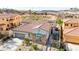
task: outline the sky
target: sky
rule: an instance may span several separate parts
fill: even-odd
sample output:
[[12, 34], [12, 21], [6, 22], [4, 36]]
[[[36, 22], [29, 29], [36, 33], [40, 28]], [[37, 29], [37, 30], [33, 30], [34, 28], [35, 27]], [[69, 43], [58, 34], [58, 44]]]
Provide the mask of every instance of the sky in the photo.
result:
[[77, 7], [75, 8], [79, 8], [79, 5], [78, 0], [0, 0], [0, 8], [9, 8], [21, 10], [31, 9], [36, 10], [46, 10], [44, 9], [49, 10], [53, 10], [51, 9], [56, 10], [67, 9], [73, 7], [71, 8]]

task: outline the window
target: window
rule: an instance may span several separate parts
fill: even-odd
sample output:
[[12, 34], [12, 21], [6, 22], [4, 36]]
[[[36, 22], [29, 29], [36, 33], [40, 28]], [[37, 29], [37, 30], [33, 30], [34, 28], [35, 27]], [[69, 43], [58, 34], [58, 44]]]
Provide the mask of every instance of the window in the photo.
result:
[[72, 27], [72, 24], [71, 25]]
[[5, 29], [8, 30], [8, 28]]
[[68, 26], [68, 24], [65, 24], [65, 26]]
[[9, 27], [9, 24], [7, 24], [7, 27]]
[[8, 21], [8, 19], [5, 20]]

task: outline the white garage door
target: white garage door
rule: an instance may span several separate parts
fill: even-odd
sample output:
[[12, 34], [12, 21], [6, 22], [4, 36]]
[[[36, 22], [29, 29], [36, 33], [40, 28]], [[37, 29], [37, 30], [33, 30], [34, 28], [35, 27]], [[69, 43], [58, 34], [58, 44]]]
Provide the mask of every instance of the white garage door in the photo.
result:
[[17, 33], [15, 33], [15, 37], [17, 38], [24, 39], [25, 38], [25, 34]]

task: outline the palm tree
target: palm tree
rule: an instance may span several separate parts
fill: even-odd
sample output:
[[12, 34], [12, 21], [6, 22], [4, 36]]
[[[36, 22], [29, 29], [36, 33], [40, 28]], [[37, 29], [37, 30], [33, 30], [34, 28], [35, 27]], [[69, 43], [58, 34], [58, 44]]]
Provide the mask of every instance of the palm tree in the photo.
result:
[[60, 47], [62, 47], [63, 39], [63, 27], [62, 26], [64, 22], [63, 21], [61, 18], [57, 18], [56, 20], [56, 24], [59, 25], [60, 29]]

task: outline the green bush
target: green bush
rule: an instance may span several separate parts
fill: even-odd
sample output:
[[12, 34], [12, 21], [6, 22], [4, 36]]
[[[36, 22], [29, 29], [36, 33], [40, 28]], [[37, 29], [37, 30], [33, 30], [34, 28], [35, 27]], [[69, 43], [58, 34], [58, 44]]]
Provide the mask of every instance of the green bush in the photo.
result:
[[38, 50], [39, 49], [37, 45], [32, 45], [32, 47], [34, 50]]
[[59, 43], [60, 45], [59, 41], [55, 40], [54, 40], [52, 44], [52, 47], [57, 48], [59, 48]]
[[25, 38], [24, 41], [26, 45], [30, 45], [30, 40], [27, 38]]

